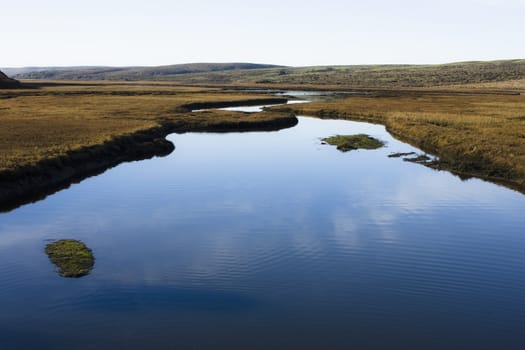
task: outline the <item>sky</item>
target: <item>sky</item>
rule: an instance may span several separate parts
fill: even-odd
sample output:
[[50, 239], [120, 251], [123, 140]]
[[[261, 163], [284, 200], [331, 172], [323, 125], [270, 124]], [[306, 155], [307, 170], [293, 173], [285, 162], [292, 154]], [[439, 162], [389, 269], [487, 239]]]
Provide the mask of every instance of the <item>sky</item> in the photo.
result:
[[238, 0], [97, 0], [83, 1], [59, 0], [0, 0], [0, 38], [1, 42], [0, 67], [104, 65], [115, 66], [150, 66], [197, 62], [249, 62], [296, 66], [398, 63], [442, 63], [462, 61], [525, 58], [525, 0], [442, 0], [438, 1], [412, 0], [346, 0], [268, 0], [260, 1]]

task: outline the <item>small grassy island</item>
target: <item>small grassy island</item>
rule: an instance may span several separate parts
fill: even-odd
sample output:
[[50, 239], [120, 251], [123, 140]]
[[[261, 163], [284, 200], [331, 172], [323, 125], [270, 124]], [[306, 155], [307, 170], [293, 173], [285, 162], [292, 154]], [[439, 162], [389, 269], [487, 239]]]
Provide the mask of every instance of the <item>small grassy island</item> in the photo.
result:
[[76, 240], [60, 240], [55, 242], [51, 243], [46, 246], [45, 251], [52, 263], [56, 265], [59, 269], [58, 272], [60, 276], [76, 278], [84, 276], [90, 273], [94, 265], [94, 257], [92, 251], [83, 242]]
[[359, 134], [355, 135], [338, 135], [326, 138], [325, 137], [322, 141], [331, 145], [337, 146], [337, 149], [343, 152], [354, 150], [363, 149], [375, 149], [380, 148], [384, 146], [384, 142], [365, 134]]

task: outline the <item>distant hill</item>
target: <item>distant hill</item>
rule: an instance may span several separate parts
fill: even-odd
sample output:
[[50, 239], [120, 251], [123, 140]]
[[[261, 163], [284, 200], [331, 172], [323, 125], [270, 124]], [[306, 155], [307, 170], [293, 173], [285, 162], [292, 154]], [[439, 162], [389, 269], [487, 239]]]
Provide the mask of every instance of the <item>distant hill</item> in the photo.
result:
[[525, 60], [503, 60], [501, 61], [475, 62], [467, 62], [433, 65], [368, 65], [295, 67], [252, 70], [252, 71], [241, 70], [224, 72], [195, 73], [176, 77], [174, 81], [181, 83], [196, 84], [239, 84], [260, 85], [265, 87], [290, 85], [337, 86], [342, 88], [377, 87], [381, 88], [410, 87], [428, 87], [501, 82], [525, 79]]
[[282, 68], [282, 66], [263, 64], [241, 63], [194, 63], [190, 64], [182, 64], [152, 67], [50, 67], [46, 69], [42, 67], [38, 67], [18, 68], [19, 72], [15, 76], [20, 79], [37, 79], [60, 80], [173, 80], [178, 76], [186, 74], [203, 73], [223, 71], [246, 70], [269, 68]]
[[10, 78], [1, 71], [0, 72], [0, 88], [9, 88], [16, 87], [20, 86], [20, 83], [16, 80]]
[[102, 68], [104, 67], [88, 66], [72, 66], [68, 67], [26, 67], [16, 68], [0, 67], [0, 70], [4, 72], [7, 75], [12, 77], [33, 72], [52, 71], [75, 70], [79, 70], [93, 68]]
[[36, 68], [37, 70], [16, 75], [18, 79], [88, 80], [143, 80], [166, 81], [188, 84], [237, 84], [258, 85], [266, 87], [278, 86], [302, 85], [339, 87], [343, 89], [350, 88], [364, 88], [429, 87], [453, 85], [494, 83], [525, 79], [525, 59], [510, 60], [467, 62], [433, 65], [369, 65], [290, 67], [260, 64], [240, 63], [201, 63], [151, 67], [65, 67], [44, 69]]

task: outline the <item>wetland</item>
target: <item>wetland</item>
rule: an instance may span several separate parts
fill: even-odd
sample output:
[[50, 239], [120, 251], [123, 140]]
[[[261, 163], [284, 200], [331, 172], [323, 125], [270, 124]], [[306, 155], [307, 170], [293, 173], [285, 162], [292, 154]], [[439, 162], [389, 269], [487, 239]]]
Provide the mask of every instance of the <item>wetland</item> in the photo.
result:
[[[525, 316], [523, 263], [525, 196], [520, 192], [479, 179], [462, 177], [426, 164], [442, 158], [450, 162], [462, 160], [460, 151], [452, 158], [408, 127], [422, 126], [417, 132], [458, 128], [453, 118], [426, 114], [424, 119], [416, 119], [413, 93], [403, 93], [404, 105], [384, 96], [346, 96], [271, 107], [266, 105], [316, 93], [282, 91], [279, 97], [258, 93], [196, 87], [94, 85], [77, 87], [64, 86], [5, 93], [2, 107], [4, 128], [3, 193], [12, 188], [5, 179], [25, 185], [35, 172], [45, 179], [57, 172], [64, 175], [64, 185], [16, 203], [0, 214], [0, 307], [0, 342], [2, 348], [95, 349], [109, 346], [133, 349], [155, 348], [346, 349], [460, 348], [465, 349], [519, 348], [522, 343], [521, 322]], [[448, 108], [441, 95], [417, 95], [418, 103], [452, 112], [461, 100], [476, 108], [479, 97], [451, 95]], [[360, 135], [357, 139], [377, 142], [345, 153], [322, 143], [331, 135]], [[504, 118], [514, 118], [522, 103], [518, 97], [500, 97], [498, 104], [508, 105]], [[491, 133], [500, 122], [496, 116], [482, 123], [465, 120], [461, 125]], [[76, 175], [75, 156], [83, 166], [94, 159], [103, 160], [92, 173], [81, 167]], [[520, 163], [511, 158], [509, 174], [519, 174]], [[45, 124], [53, 126], [37, 136], [28, 132]], [[409, 117], [402, 118], [391, 108], [404, 109]], [[462, 149], [447, 143], [446, 151]], [[369, 114], [359, 108], [369, 103]], [[520, 124], [512, 124], [518, 137]], [[73, 107], [79, 118], [70, 118]]]
[[[170, 134], [167, 139], [177, 147], [169, 156], [123, 164], [33, 204], [0, 215], [0, 298], [2, 306], [0, 338], [5, 349], [38, 347], [44, 349], [95, 349], [109, 345], [133, 349], [178, 347], [314, 349], [326, 346], [334, 349], [361, 348], [413, 348], [440, 349], [451, 346], [482, 349], [513, 348], [522, 341], [521, 319], [525, 316], [525, 279], [522, 273], [522, 262], [525, 195], [478, 179], [464, 181], [448, 172], [438, 171], [388, 156], [393, 153], [422, 152], [393, 138], [383, 126], [357, 122], [299, 117], [297, 126], [276, 131]], [[92, 251], [97, 263], [89, 275], [76, 279], [61, 278], [43, 250], [47, 243], [70, 238], [83, 241]], [[320, 144], [323, 135], [366, 134], [385, 142], [385, 147], [344, 153]]]

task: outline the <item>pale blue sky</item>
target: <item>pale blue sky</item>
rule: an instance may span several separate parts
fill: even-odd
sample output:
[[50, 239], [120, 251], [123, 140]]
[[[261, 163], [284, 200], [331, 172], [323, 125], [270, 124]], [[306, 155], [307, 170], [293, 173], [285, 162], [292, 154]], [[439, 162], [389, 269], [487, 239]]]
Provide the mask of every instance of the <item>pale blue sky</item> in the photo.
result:
[[256, 62], [299, 66], [318, 65], [384, 63], [441, 63], [457, 61], [525, 58], [525, 0], [451, 0], [431, 1], [399, 0], [395, 1], [377, 0], [354, 1], [332, 0], [249, 1], [245, 0], [214, 1], [210, 0], [97, 0], [83, 1], [61, 0], [1, 0], [0, 28], [2, 47], [0, 67], [86, 65], [158, 65], [193, 62]]

